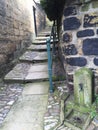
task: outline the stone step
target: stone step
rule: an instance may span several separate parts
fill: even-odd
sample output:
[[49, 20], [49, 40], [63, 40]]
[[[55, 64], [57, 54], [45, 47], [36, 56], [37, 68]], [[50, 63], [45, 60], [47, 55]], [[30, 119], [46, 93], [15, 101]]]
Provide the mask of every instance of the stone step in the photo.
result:
[[[34, 40], [32, 44], [41, 45], [42, 45], [46, 44], [46, 40], [39, 40], [41, 41], [37, 40]], [[51, 39], [51, 45], [53, 43], [53, 39]], [[58, 40], [55, 41], [58, 42]]]
[[50, 38], [50, 36], [46, 37], [36, 37], [35, 40], [40, 40], [38, 41], [42, 40], [46, 40]]
[[[31, 45], [27, 48], [27, 50], [36, 51], [47, 51], [47, 45], [33, 45], [35, 44]], [[52, 44], [51, 47], [52, 49]]]
[[34, 40], [32, 44], [41, 45], [42, 45], [46, 44], [46, 40], [40, 40], [42, 41], [36, 40]]
[[38, 34], [38, 37], [46, 37], [50, 36], [50, 33], [42, 33]]
[[51, 30], [44, 30], [40, 32], [42, 33], [40, 34], [51, 34]]
[[38, 52], [26, 51], [19, 59], [20, 61], [25, 62], [32, 62], [32, 63], [36, 62], [40, 62], [43, 61], [41, 62], [46, 61], [48, 60], [47, 52]]
[[48, 78], [48, 69], [47, 62], [45, 63], [38, 64], [26, 63], [20, 63], [15, 66], [4, 78], [5, 81], [7, 82], [14, 83], [12, 82], [17, 83], [17, 82], [20, 83], [30, 82], [44, 80], [48, 80], [49, 76]]

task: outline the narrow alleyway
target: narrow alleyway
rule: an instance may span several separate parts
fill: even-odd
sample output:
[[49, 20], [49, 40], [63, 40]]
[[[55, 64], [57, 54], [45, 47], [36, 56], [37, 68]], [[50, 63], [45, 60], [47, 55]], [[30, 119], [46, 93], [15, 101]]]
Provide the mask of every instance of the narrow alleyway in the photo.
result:
[[[48, 61], [47, 52], [46, 40], [49, 36], [51, 30], [46, 30], [42, 32], [41, 32], [32, 44], [28, 47], [26, 51], [23, 55], [19, 57], [19, 61], [16, 65], [4, 78], [4, 83], [0, 82], [1, 86], [2, 85], [0, 93], [0, 130], [71, 130], [73, 129], [67, 127], [63, 124], [64, 120], [64, 102], [69, 96], [69, 91], [67, 87], [65, 77], [65, 73], [60, 62], [57, 55], [53, 63], [53, 71], [54, 69], [53, 76], [57, 76], [57, 79], [53, 84], [55, 90], [53, 94], [49, 93], [49, 85], [48, 66], [47, 59]], [[91, 123], [88, 129], [86, 130], [89, 130], [98, 129]]]
[[[20, 62], [5, 76], [4, 81], [7, 82], [7, 86], [9, 83], [9, 89], [12, 91], [14, 91], [14, 94], [9, 91], [5, 90], [4, 89], [0, 95], [1, 96], [2, 96], [3, 103], [4, 101], [6, 102], [2, 107], [0, 102], [0, 112], [5, 110], [7, 111], [5, 117], [3, 117], [3, 113], [1, 114], [0, 115], [0, 124], [1, 122], [0, 130], [43, 130], [43, 120], [46, 109], [48, 98], [49, 89], [48, 74], [47, 54], [46, 49], [46, 38], [45, 36], [50, 34], [50, 30], [46, 31], [43, 31], [38, 38], [36, 38], [32, 45], [28, 48], [26, 52], [19, 58]], [[5, 95], [7, 98], [7, 96], [6, 92], [7, 92], [11, 93], [9, 94], [11, 99], [10, 101], [6, 101], [8, 98], [5, 99]], [[14, 100], [15, 96], [20, 98]], [[11, 95], [13, 95], [13, 98], [11, 98]], [[16, 91], [16, 93], [18, 94], [14, 95]], [[15, 88], [16, 85], [16, 90]], [[4, 94], [3, 91], [5, 92]], [[17, 93], [20, 92], [19, 94]], [[7, 114], [8, 112], [8, 116]]]

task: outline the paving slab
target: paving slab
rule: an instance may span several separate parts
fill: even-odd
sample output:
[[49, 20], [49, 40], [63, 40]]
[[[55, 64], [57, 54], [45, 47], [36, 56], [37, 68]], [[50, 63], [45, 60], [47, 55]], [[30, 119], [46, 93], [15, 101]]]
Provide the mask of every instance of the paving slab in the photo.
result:
[[30, 73], [26, 76], [25, 81], [30, 82], [40, 80], [48, 80], [49, 78], [48, 72], [32, 72], [34, 73]]
[[51, 33], [40, 33], [37, 35], [41, 37], [42, 36], [46, 37], [51, 35], [49, 34]]
[[26, 51], [19, 59], [19, 60], [23, 60], [26, 61], [24, 60], [29, 61], [33, 61], [33, 60], [37, 55], [37, 53], [35, 52], [30, 51]]
[[44, 80], [48, 78], [48, 70], [47, 63], [35, 64], [28, 63], [30, 64], [24, 63], [20, 63], [16, 65], [4, 78], [5, 81], [10, 82], [17, 82], [21, 83], [29, 81], [32, 81], [35, 80], [33, 81], [38, 80]]
[[42, 63], [44, 64], [35, 64], [30, 67], [28, 73], [39, 72], [47, 72], [48, 71], [48, 67], [47, 63]]
[[17, 64], [4, 78], [5, 81], [11, 81], [9, 82], [13, 81], [14, 83], [14, 81], [23, 82], [25, 81], [25, 78], [31, 65], [32, 64], [24, 63], [19, 63], [21, 64]]
[[47, 45], [33, 45], [35, 44], [31, 45], [27, 48], [28, 50], [37, 51], [46, 51], [47, 49]]
[[51, 34], [51, 30], [47, 31], [45, 31], [47, 30], [40, 32], [43, 34]]
[[22, 95], [16, 103], [12, 108], [4, 122], [0, 128], [0, 130], [43, 130], [43, 119], [44, 113], [46, 109], [47, 103], [48, 95], [31, 95], [25, 94], [27, 95]]
[[36, 40], [34, 40], [32, 44], [42, 45], [46, 44], [46, 40], [40, 40], [42, 41]]
[[26, 61], [30, 62], [41, 61], [47, 60], [48, 59], [47, 54], [47, 52], [38, 52], [26, 51], [19, 59], [19, 60], [24, 61], [28, 62]]
[[[46, 40], [34, 40], [32, 44], [41, 45], [42, 45], [46, 44]], [[51, 39], [51, 45], [53, 43], [53, 39]], [[57, 41], [58, 43], [58, 40]]]
[[36, 61], [41, 61], [48, 60], [47, 52], [42, 52], [38, 53], [38, 55], [33, 59]]
[[46, 40], [51, 37], [49, 36], [47, 37], [36, 37], [35, 40]]
[[39, 94], [37, 95], [42, 94], [48, 94], [49, 90], [49, 82], [47, 82], [43, 81], [45, 82], [36, 83], [32, 83], [26, 84], [23, 92], [23, 95], [30, 94], [30, 95], [33, 94]]

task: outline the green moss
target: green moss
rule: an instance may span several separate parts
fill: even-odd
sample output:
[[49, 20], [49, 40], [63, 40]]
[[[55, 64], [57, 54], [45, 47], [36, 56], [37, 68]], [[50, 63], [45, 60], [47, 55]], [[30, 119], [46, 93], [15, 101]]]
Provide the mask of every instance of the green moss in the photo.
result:
[[81, 104], [81, 106], [72, 102], [68, 102], [66, 106], [66, 107], [64, 114], [65, 112], [65, 118], [70, 112], [70, 110], [75, 109], [73, 110], [77, 110], [83, 113], [89, 113], [91, 118], [93, 119], [97, 114], [96, 109], [96, 104], [95, 103], [93, 104], [89, 107], [83, 106]]
[[95, 1], [93, 2], [92, 3], [93, 8], [98, 8], [98, 1]]
[[84, 67], [82, 68], [78, 71], [75, 73], [79, 75], [82, 73], [84, 73], [84, 70], [87, 75], [87, 73], [91, 75], [93, 74], [91, 70], [87, 68]]
[[88, 106], [92, 104], [92, 91], [91, 93], [92, 89], [92, 71], [90, 69], [86, 68], [82, 68], [78, 70], [77, 70], [74, 75], [74, 96], [75, 102], [80, 104], [81, 105], [87, 105]]
[[59, 76], [52, 76], [52, 80], [55, 81], [62, 81], [66, 79], [65, 76], [61, 76], [63, 75]]
[[89, 10], [89, 5], [91, 4], [86, 4], [83, 6], [82, 7], [81, 11], [84, 11], [82, 12], [87, 11]]

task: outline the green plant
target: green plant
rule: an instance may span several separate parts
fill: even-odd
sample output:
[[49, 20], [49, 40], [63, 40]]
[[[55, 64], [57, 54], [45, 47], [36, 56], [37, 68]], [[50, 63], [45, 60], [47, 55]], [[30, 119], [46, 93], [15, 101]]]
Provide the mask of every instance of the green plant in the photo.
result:
[[92, 107], [90, 114], [92, 119], [98, 114], [97, 112], [98, 106], [98, 94], [95, 94], [95, 102]]
[[92, 120], [97, 114], [96, 110], [92, 110], [90, 114]]
[[95, 97], [96, 107], [98, 107], [98, 94], [95, 94]]

